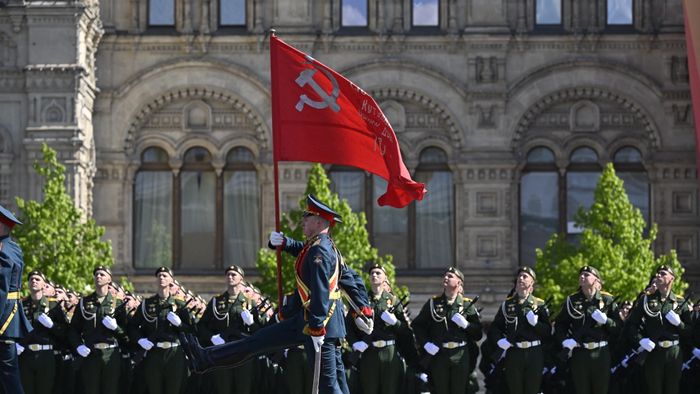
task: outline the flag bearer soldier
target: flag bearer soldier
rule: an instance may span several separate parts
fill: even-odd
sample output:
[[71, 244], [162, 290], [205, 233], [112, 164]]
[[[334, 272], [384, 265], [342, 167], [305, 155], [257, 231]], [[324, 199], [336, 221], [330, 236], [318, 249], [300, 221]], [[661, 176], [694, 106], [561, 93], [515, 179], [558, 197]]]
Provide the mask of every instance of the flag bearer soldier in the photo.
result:
[[[503, 302], [497, 312], [488, 334], [488, 339], [499, 347], [502, 352], [499, 359], [493, 360], [497, 363], [502, 361], [505, 371], [505, 378], [510, 394], [535, 394], [540, 392], [544, 363], [543, 344], [550, 338], [551, 328], [549, 321], [549, 314], [543, 300], [532, 295], [536, 279], [535, 271], [531, 267], [524, 266], [517, 269], [514, 294]], [[482, 355], [486, 357], [491, 355]]]
[[20, 394], [24, 393], [21, 382], [17, 353], [16, 341], [22, 339], [32, 328], [21, 305], [20, 296], [22, 277], [24, 266], [22, 249], [9, 238], [11, 230], [15, 225], [22, 224], [13, 214], [4, 207], [0, 206], [0, 387], [6, 393]]
[[17, 351], [20, 355], [19, 360], [23, 386], [25, 393], [31, 394], [36, 393], [51, 393], [54, 382], [56, 367], [56, 362], [53, 351], [55, 340], [55, 333], [66, 328], [58, 324], [53, 321], [58, 321], [56, 314], [52, 309], [57, 305], [55, 299], [44, 294], [47, 280], [42, 272], [36, 270], [28, 273], [28, 284], [30, 295], [21, 300], [26, 315], [34, 328], [23, 340], [17, 343]]
[[400, 330], [410, 331], [400, 300], [388, 290], [386, 284], [387, 280], [385, 271], [381, 265], [374, 263], [369, 268], [371, 290], [370, 305], [373, 309], [373, 317], [380, 317], [381, 321], [374, 324], [372, 335], [367, 335], [352, 326], [348, 329], [348, 342], [352, 345], [353, 351], [361, 354], [358, 364], [359, 380], [363, 394], [393, 394], [398, 392], [403, 365], [398, 352], [397, 341]]
[[[576, 393], [583, 394], [607, 392], [609, 386], [611, 362], [611, 353], [609, 344], [616, 338], [619, 329], [619, 325], [614, 317], [617, 312], [614, 297], [608, 293], [601, 291], [602, 281], [599, 271], [594, 267], [586, 265], [579, 270], [579, 290], [567, 297], [558, 316], [555, 321], [554, 330], [555, 337], [570, 354], [570, 368], [572, 380], [575, 387]], [[606, 314], [611, 313], [611, 318]]]
[[652, 291], [644, 293], [633, 307], [625, 327], [631, 342], [639, 345], [648, 354], [643, 365], [647, 394], [675, 394], [679, 392], [679, 388], [683, 358], [680, 345], [681, 340], [685, 341], [691, 335], [691, 307], [687, 301], [673, 293], [672, 288], [676, 275], [670, 266], [660, 265], [656, 271]]
[[412, 326], [418, 343], [430, 358], [428, 367], [429, 377], [434, 394], [461, 394], [466, 392], [469, 376], [470, 367], [469, 363], [470, 357], [467, 345], [468, 340], [479, 341], [482, 335], [482, 331], [478, 313], [469, 298], [463, 297], [463, 286], [464, 274], [453, 266], [446, 270], [443, 280], [444, 293], [433, 297], [427, 301], [414, 321]]
[[129, 323], [128, 330], [130, 340], [138, 344], [146, 353], [141, 365], [145, 378], [147, 389], [149, 394], [179, 393], [183, 384], [186, 373], [185, 358], [178, 339], [178, 333], [191, 331], [192, 324], [190, 320], [191, 316], [183, 301], [179, 300], [170, 294], [170, 285], [173, 280], [172, 271], [166, 267], [160, 267], [155, 272], [157, 288], [157, 293], [142, 302], [139, 310]]
[[[203, 343], [218, 345], [237, 340], [252, 333], [256, 324], [254, 316], [251, 310], [251, 300], [244, 295], [243, 288], [244, 271], [240, 266], [232, 265], [225, 269], [225, 277], [227, 290], [211, 299], [198, 325], [199, 339]], [[232, 370], [222, 370], [210, 372], [215, 392], [220, 394], [237, 393], [251, 393], [253, 383], [255, 360], [251, 360]]]
[[123, 305], [123, 301], [118, 299], [110, 290], [112, 275], [110, 268], [103, 266], [97, 266], [93, 271], [93, 277], [95, 288], [94, 292], [82, 298], [71, 321], [71, 327], [69, 339], [72, 347], [81, 358], [80, 381], [86, 394], [109, 393], [118, 393], [122, 363], [119, 343], [125, 341], [126, 314]]

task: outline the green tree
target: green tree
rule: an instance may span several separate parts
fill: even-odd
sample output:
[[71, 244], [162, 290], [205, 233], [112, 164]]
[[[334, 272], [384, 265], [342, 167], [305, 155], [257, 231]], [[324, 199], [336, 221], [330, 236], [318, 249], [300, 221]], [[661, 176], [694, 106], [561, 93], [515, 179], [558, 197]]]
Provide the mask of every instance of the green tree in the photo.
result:
[[578, 287], [578, 270], [585, 265], [595, 266], [600, 272], [604, 280], [603, 289], [625, 300], [634, 300], [641, 290], [647, 286], [651, 276], [659, 265], [664, 264], [671, 266], [677, 275], [673, 290], [680, 295], [689, 285], [680, 278], [684, 270], [678, 260], [675, 251], [671, 250], [668, 254], [655, 257], [652, 246], [657, 234], [657, 224], [650, 225], [646, 236], [647, 225], [640, 210], [631, 204], [623, 186], [623, 181], [616, 176], [613, 165], [609, 163], [604, 170], [596, 186], [594, 202], [588, 211], [580, 207], [574, 218], [575, 224], [583, 230], [578, 243], [568, 242], [564, 234], [555, 234], [549, 239], [544, 248], [536, 250], [536, 270], [538, 277], [537, 294], [542, 298], [553, 297], [555, 307], [561, 304], [566, 296], [576, 291]]
[[[17, 196], [16, 200], [23, 225], [15, 227], [13, 234], [24, 253], [26, 272], [36, 269], [41, 270], [50, 280], [81, 292], [92, 291], [92, 270], [98, 265], [112, 266], [113, 262], [111, 244], [101, 239], [104, 234], [104, 228], [97, 225], [93, 218], [84, 219], [65, 190], [65, 167], [57, 161], [56, 152], [44, 143], [42, 147], [43, 162], [36, 161], [32, 167], [44, 178], [43, 191], [43, 201], [25, 200]], [[128, 288], [132, 288], [129, 283], [125, 283]]]
[[[299, 202], [299, 209], [287, 213], [283, 213], [280, 221], [281, 231], [286, 235], [298, 240], [304, 239], [300, 223], [304, 209], [306, 209], [306, 195], [313, 194], [342, 216], [343, 223], [333, 227], [331, 234], [347, 265], [362, 274], [365, 284], [369, 284], [369, 277], [365, 270], [368, 262], [379, 262], [385, 269], [389, 282], [394, 284], [395, 270], [391, 255], [379, 256], [377, 249], [371, 246], [366, 227], [367, 222], [364, 213], [353, 213], [346, 200], [341, 200], [338, 195], [330, 191], [330, 182], [324, 169], [320, 164], [314, 164], [309, 173], [309, 178], [304, 197]], [[256, 263], [262, 278], [258, 285], [264, 293], [272, 295], [277, 293], [276, 252], [265, 247], [259, 251], [258, 258]], [[290, 292], [296, 288], [294, 268], [295, 258], [286, 253], [282, 253], [282, 276], [283, 290], [285, 294]], [[394, 291], [401, 296], [408, 293], [407, 287], [394, 287]]]

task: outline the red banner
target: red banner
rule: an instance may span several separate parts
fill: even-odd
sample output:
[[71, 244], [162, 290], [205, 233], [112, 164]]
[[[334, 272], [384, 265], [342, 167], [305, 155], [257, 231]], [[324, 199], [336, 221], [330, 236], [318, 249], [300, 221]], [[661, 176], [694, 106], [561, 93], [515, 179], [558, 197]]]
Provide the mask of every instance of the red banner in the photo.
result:
[[697, 60], [700, 53], [700, 2], [696, 0], [684, 0], [685, 26], [686, 43], [688, 58], [688, 65], [689, 79], [691, 91], [691, 99], [696, 137], [696, 164], [700, 169], [700, 69]]
[[388, 183], [387, 192], [378, 199], [379, 205], [387, 205], [399, 208], [404, 207], [414, 200], [421, 200], [426, 192], [424, 184], [413, 181], [402, 159], [397, 138], [390, 124], [372, 97], [338, 73], [272, 35], [270, 44], [271, 62], [274, 161], [304, 161], [343, 165], [360, 168], [384, 178]]

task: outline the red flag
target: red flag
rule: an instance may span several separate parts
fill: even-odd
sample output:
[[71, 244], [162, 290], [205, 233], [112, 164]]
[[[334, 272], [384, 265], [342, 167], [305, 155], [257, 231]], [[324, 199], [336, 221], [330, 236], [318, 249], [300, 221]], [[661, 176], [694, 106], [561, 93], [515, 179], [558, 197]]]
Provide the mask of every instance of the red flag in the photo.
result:
[[686, 45], [688, 57], [688, 67], [691, 96], [691, 102], [693, 113], [696, 135], [696, 165], [700, 167], [700, 68], [698, 62], [698, 56], [700, 52], [700, 2], [684, 0]]
[[392, 128], [381, 110], [372, 97], [338, 73], [272, 35], [270, 45], [271, 61], [274, 161], [307, 161], [358, 167], [386, 179], [388, 183], [387, 192], [378, 199], [379, 205], [387, 205], [399, 208], [404, 207], [414, 200], [421, 200], [426, 191], [424, 184], [413, 181], [401, 157], [398, 141]]

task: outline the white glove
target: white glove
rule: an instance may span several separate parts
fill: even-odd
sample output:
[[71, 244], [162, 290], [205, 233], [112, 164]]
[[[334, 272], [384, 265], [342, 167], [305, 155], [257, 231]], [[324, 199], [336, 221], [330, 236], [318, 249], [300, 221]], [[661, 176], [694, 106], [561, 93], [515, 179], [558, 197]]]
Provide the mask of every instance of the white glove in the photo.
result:
[[15, 343], [16, 351], [18, 356], [22, 354], [21, 353], [26, 349], [23, 346], [18, 343]]
[[363, 332], [368, 335], [372, 335], [371, 334], [373, 330], [373, 325], [372, 320], [368, 319], [369, 320], [366, 320], [358, 316], [354, 320], [357, 327]]
[[644, 338], [639, 341], [640, 346], [645, 350], [649, 352], [650, 352], [655, 348], [656, 344], [648, 338]]
[[498, 347], [504, 350], [508, 350], [513, 345], [505, 338], [500, 338], [497, 343]]
[[381, 318], [387, 325], [392, 326], [396, 324], [398, 320], [397, 319], [395, 314], [387, 311], [385, 311], [381, 313]]
[[365, 351], [369, 346], [366, 342], [362, 341], [356, 341], [358, 342], [354, 342], [352, 346], [353, 349], [360, 352], [361, 353]]
[[53, 327], [54, 324], [52, 320], [49, 316], [44, 313], [40, 314], [37, 320], [44, 326], [49, 329]]
[[154, 345], [149, 339], [145, 338], [142, 338], [138, 340], [138, 343], [143, 349], [147, 351], [151, 349]]
[[698, 359], [700, 359], [700, 348], [694, 348], [692, 351], [693, 356]]
[[88, 356], [91, 352], [91, 351], [88, 347], [84, 345], [81, 345], [76, 348], [76, 352], [83, 358], [88, 357]]
[[270, 233], [269, 240], [270, 244], [275, 247], [280, 246], [284, 243], [284, 236], [282, 232], [279, 232], [273, 231]]
[[460, 313], [455, 313], [451, 318], [452, 322], [453, 322], [463, 329], [466, 329], [469, 323], [468, 322], [464, 316]]
[[225, 343], [225, 340], [219, 335], [221, 334], [216, 334], [211, 337], [211, 340], [212, 344], [216, 345], [220, 345]]
[[538, 315], [536, 314], [531, 310], [526, 314], [527, 322], [532, 326], [536, 326], [538, 322]]
[[244, 324], [249, 326], [253, 324], [254, 323], [254, 319], [253, 316], [249, 310], [243, 310], [240, 315], [242, 319]]
[[594, 320], [601, 325], [602, 325], [606, 324], [607, 320], [607, 315], [598, 309], [596, 309], [591, 315]]
[[171, 311], [167, 313], [167, 320], [173, 325], [177, 327], [179, 327], [182, 323], [182, 322], [179, 316], [175, 313]]
[[680, 317], [675, 311], [671, 310], [665, 316], [665, 317], [672, 325], [677, 326], [681, 323], [681, 321]]
[[423, 346], [425, 350], [425, 351], [431, 355], [435, 355], [439, 350], [439, 347], [433, 343], [432, 342], [428, 342]]
[[428, 381], [428, 375], [425, 373], [420, 373], [418, 377], [419, 377], [419, 379], [425, 383], [429, 382]]
[[102, 320], [102, 324], [108, 329], [113, 331], [117, 329], [118, 325], [116, 321], [117, 320], [110, 316], [104, 316]]
[[574, 339], [568, 338], [561, 342], [563, 347], [568, 349], [571, 350], [575, 347], [579, 345], [578, 344]]
[[322, 345], [324, 342], [324, 340], [325, 336], [311, 336], [314, 348], [316, 352], [320, 352]]

